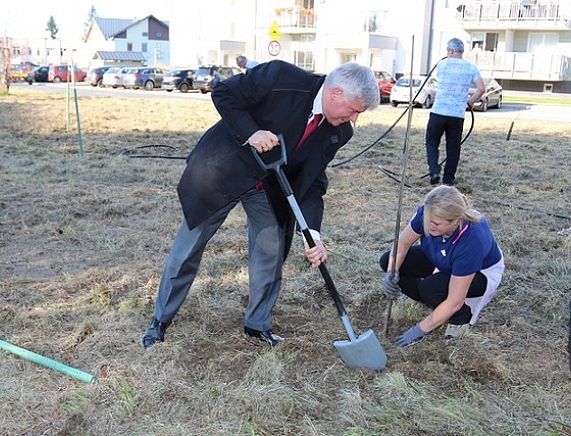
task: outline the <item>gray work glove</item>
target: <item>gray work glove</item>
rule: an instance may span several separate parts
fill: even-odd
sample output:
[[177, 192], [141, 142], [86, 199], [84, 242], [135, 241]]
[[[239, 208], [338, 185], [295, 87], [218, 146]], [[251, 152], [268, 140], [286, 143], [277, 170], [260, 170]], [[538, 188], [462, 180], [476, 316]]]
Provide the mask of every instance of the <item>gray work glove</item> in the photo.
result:
[[398, 336], [393, 339], [394, 344], [400, 347], [406, 347], [415, 343], [419, 341], [427, 334], [421, 328], [419, 324], [417, 324], [410, 328], [402, 334]]
[[399, 272], [398, 270], [392, 270], [386, 272], [383, 278], [382, 285], [384, 294], [387, 299], [394, 300], [398, 298], [401, 293], [401, 289], [398, 283], [400, 279]]

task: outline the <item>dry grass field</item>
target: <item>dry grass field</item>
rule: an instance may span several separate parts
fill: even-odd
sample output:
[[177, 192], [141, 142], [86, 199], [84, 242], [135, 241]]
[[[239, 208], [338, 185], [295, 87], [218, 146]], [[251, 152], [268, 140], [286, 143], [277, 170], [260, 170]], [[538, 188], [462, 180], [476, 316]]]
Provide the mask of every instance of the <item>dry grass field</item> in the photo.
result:
[[[242, 333], [242, 315], [247, 296], [247, 260], [245, 215], [238, 206], [207, 248], [198, 279], [163, 342], [145, 352], [140, 341], [152, 313], [152, 303], [164, 260], [182, 216], [175, 189], [184, 167], [184, 160], [131, 159], [129, 152], [186, 156], [204, 130], [218, 118], [210, 102], [180, 99], [157, 100], [86, 97], [79, 101], [85, 154], [81, 158], [75, 131], [66, 131], [65, 96], [14, 87], [0, 102], [0, 338], [98, 376], [97, 382], [88, 385], [0, 350], [0, 435], [571, 435], [571, 381], [566, 346], [568, 326], [567, 304], [571, 280], [571, 124], [517, 122], [510, 141], [505, 140], [510, 120], [476, 114], [475, 130], [464, 146], [456, 184], [490, 220], [506, 258], [506, 274], [500, 290], [475, 327], [463, 339], [444, 341], [442, 327], [411, 348], [399, 349], [382, 335], [384, 303], [380, 289], [379, 255], [392, 244], [399, 186], [380, 171], [379, 165], [399, 173], [406, 117], [382, 142], [360, 158], [329, 170], [330, 182], [322, 235], [330, 251], [329, 267], [357, 332], [374, 329], [389, 358], [386, 369], [381, 374], [346, 368], [331, 342], [346, 335], [320, 275], [305, 263], [300, 240], [295, 242], [286, 265], [283, 291], [274, 314], [274, 329], [287, 340], [274, 351], [250, 342]], [[428, 189], [423, 144], [427, 110], [414, 110], [408, 170], [410, 188], [404, 191], [403, 227]], [[354, 138], [337, 156], [346, 159], [381, 135], [403, 110], [383, 106], [360, 117]], [[418, 303], [395, 302], [389, 337], [398, 334], [428, 313]], [[139, 145], [164, 144], [176, 147], [135, 150]]]

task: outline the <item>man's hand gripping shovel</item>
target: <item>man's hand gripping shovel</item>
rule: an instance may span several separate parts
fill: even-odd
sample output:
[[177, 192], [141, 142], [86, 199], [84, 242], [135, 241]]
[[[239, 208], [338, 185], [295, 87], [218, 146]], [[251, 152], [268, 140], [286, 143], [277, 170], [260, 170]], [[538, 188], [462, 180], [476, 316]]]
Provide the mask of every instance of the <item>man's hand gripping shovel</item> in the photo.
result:
[[[377, 371], [384, 369], [387, 359], [386, 355], [379, 341], [373, 331], [369, 329], [360, 336], [356, 335], [353, 328], [339, 294], [325, 264], [321, 262], [319, 269], [324, 279], [329, 292], [334, 302], [350, 340], [338, 340], [333, 343], [345, 363], [349, 366], [355, 368], [365, 368]], [[296, 199], [290, 184], [282, 169], [287, 162], [286, 149], [283, 136], [278, 134], [280, 142], [278, 146], [268, 152], [260, 154], [252, 147], [252, 151], [256, 160], [263, 169], [274, 172], [281, 189], [287, 200], [306, 241], [311, 248], [316, 245]]]

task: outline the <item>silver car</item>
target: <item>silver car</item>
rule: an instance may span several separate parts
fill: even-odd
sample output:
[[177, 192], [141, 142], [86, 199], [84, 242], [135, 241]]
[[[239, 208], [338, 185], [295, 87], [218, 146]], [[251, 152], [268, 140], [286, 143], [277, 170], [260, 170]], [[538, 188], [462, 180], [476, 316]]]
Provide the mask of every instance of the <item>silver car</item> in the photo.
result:
[[[494, 107], [499, 109], [502, 105], [503, 99], [502, 93], [503, 91], [502, 87], [495, 79], [491, 78], [483, 78], [485, 85], [485, 92], [480, 98], [473, 106], [473, 110], [483, 111], [487, 111], [488, 108]], [[469, 91], [470, 96], [475, 92], [475, 88], [471, 88]]]
[[[416, 106], [421, 106], [427, 108], [432, 107], [436, 95], [437, 87], [437, 79], [433, 77], [427, 78], [427, 76], [412, 76], [412, 94], [413, 98], [416, 96], [414, 100]], [[397, 80], [391, 91], [390, 100], [392, 107], [397, 107], [399, 103], [404, 103], [408, 104], [410, 100], [410, 92], [409, 85], [410, 81], [408, 76], [403, 76]], [[425, 84], [417, 97], [416, 95], [424, 82]]]
[[120, 67], [112, 67], [107, 70], [103, 75], [101, 83], [101, 86], [105, 87], [110, 86], [108, 87], [116, 88], [120, 86], [124, 86], [123, 84], [124, 76], [130, 68]]

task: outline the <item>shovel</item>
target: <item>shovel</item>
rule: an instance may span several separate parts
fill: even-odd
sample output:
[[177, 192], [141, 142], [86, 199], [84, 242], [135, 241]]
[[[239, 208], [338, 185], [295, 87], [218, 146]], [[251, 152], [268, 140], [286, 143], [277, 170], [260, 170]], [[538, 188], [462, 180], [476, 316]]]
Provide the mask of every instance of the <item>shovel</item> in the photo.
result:
[[[324, 279], [330, 294], [333, 299], [348, 336], [350, 340], [338, 340], [333, 343], [345, 363], [351, 368], [365, 368], [377, 371], [384, 369], [387, 359], [386, 355], [379, 341], [373, 331], [369, 329], [360, 336], [356, 335], [334, 283], [324, 263], [320, 263], [319, 269]], [[281, 189], [287, 200], [306, 241], [311, 248], [316, 245], [296, 199], [290, 184], [282, 169], [282, 165], [287, 163], [286, 149], [283, 136], [278, 134], [280, 144], [270, 151], [260, 154], [252, 147], [251, 149], [259, 165], [265, 170], [274, 172]]]

